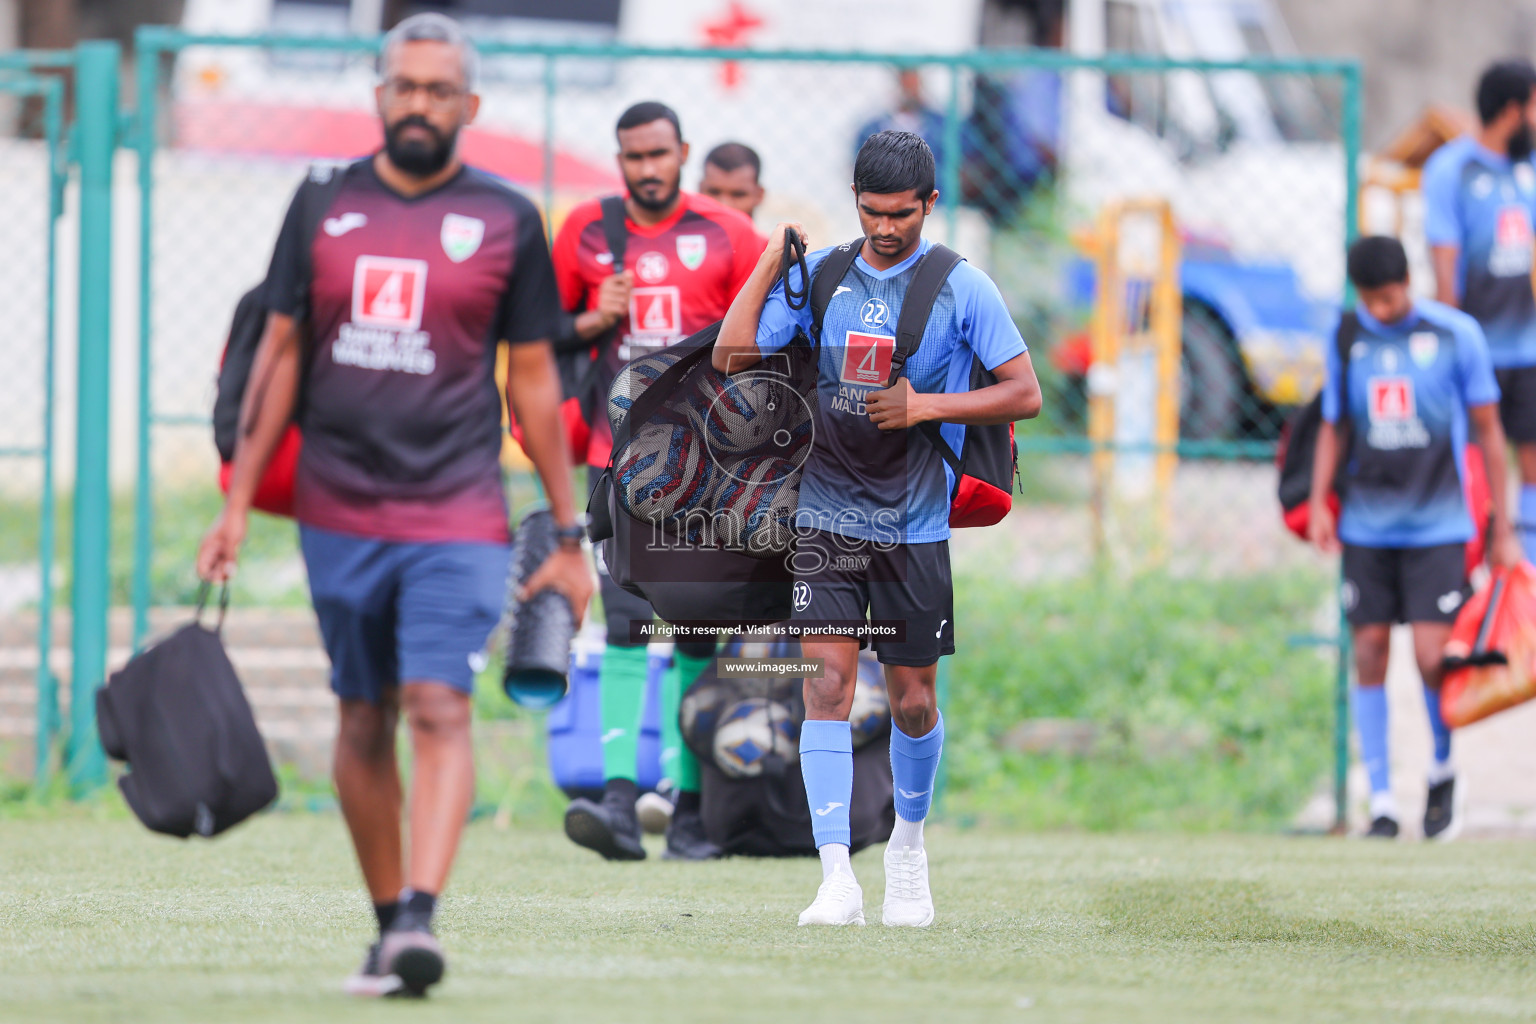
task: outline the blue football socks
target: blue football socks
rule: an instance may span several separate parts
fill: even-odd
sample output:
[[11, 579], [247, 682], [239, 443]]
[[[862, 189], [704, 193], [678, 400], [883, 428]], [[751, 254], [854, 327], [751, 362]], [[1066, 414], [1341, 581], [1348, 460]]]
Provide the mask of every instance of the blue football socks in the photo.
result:
[[909, 736], [893, 723], [890, 745], [890, 756], [895, 792], [895, 810], [898, 818], [908, 822], [922, 822], [926, 817], [932, 802], [933, 790], [942, 751], [944, 732], [943, 718], [940, 713], [933, 728], [925, 735], [916, 738]]
[[802, 727], [800, 739], [800, 757], [802, 776], [811, 812], [813, 837], [818, 848], [830, 844], [840, 844], [845, 847], [851, 845], [850, 804], [852, 797], [853, 768], [851, 726], [847, 721], [806, 720]]
[[1423, 690], [1427, 713], [1433, 738], [1435, 763], [1443, 764], [1449, 760], [1451, 752], [1451, 730], [1445, 721], [1441, 712], [1440, 696], [1439, 692], [1425, 685]]
[[1536, 485], [1526, 484], [1521, 487], [1518, 505], [1519, 528], [1518, 532], [1527, 561], [1536, 561]]
[[1368, 777], [1372, 794], [1390, 793], [1390, 775], [1388, 755], [1388, 707], [1385, 686], [1356, 686], [1352, 691], [1354, 716], [1360, 741], [1361, 755]]

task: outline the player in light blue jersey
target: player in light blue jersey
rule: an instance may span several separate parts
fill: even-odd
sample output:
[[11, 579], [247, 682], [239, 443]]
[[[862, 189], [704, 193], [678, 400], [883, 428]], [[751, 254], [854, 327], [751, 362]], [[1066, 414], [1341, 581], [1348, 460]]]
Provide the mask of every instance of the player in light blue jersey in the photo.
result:
[[[1494, 512], [1488, 552], [1493, 564], [1516, 565], [1522, 554], [1507, 514], [1504, 434], [1498, 416], [1499, 391], [1481, 329], [1471, 316], [1440, 303], [1411, 298], [1406, 252], [1396, 238], [1372, 237], [1359, 240], [1350, 249], [1347, 268], [1361, 300], [1347, 322], [1348, 366], [1333, 347], [1328, 352], [1309, 513], [1309, 536], [1322, 551], [1343, 553], [1343, 606], [1352, 629], [1357, 675], [1353, 701], [1361, 750], [1371, 787], [1371, 837], [1392, 838], [1398, 834], [1398, 813], [1390, 788], [1386, 680], [1391, 626], [1410, 622], [1435, 745], [1423, 826], [1426, 838], [1453, 838], [1460, 826], [1450, 732], [1440, 714], [1439, 689], [1444, 648], [1467, 592], [1466, 543], [1475, 535], [1463, 484], [1469, 418], [1484, 451]], [[1343, 506], [1337, 528], [1326, 500], [1341, 459], [1346, 467]]]
[[1500, 413], [1507, 438], [1517, 446], [1522, 483], [1519, 509], [1527, 557], [1536, 557], [1536, 296], [1533, 292], [1533, 212], [1536, 208], [1536, 170], [1531, 160], [1536, 109], [1536, 69], [1526, 60], [1513, 60], [1491, 65], [1480, 78], [1476, 99], [1481, 125], [1476, 133], [1451, 141], [1435, 152], [1424, 168], [1425, 231], [1436, 279], [1436, 297], [1440, 302], [1461, 308], [1481, 324], [1501, 392]]
[[[931, 801], [944, 733], [935, 693], [936, 661], [954, 650], [953, 597], [947, 543], [952, 471], [917, 425], [936, 421], [946, 441], [963, 456], [965, 424], [1002, 424], [1038, 415], [1042, 397], [1024, 342], [993, 282], [964, 261], [952, 269], [930, 313], [922, 338], [893, 385], [889, 383], [903, 298], [921, 260], [933, 248], [921, 231], [937, 200], [933, 154], [919, 136], [889, 130], [872, 136], [858, 152], [852, 189], [865, 239], [828, 303], [819, 340], [815, 432], [801, 482], [796, 527], [794, 622], [801, 627], [804, 657], [825, 660], [825, 675], [805, 682], [806, 719], [800, 738], [801, 765], [824, 875], [815, 900], [799, 918], [800, 925], [864, 924], [863, 899], [849, 862], [852, 749], [848, 716], [854, 693], [858, 638], [835, 630], [869, 622], [890, 624], [898, 635], [871, 640], [885, 671], [893, 718], [891, 753], [897, 821], [885, 854], [886, 885], [882, 920], [888, 925], [927, 926], [934, 918], [922, 829]], [[810, 308], [792, 309], [779, 276], [786, 232], [800, 226], [780, 224], [724, 321], [713, 355], [716, 370], [738, 372], [814, 330]], [[996, 375], [997, 384], [970, 391], [970, 372], [975, 356]], [[822, 250], [807, 259], [814, 272], [833, 250]], [[807, 287], [797, 270], [791, 273], [791, 288]]]

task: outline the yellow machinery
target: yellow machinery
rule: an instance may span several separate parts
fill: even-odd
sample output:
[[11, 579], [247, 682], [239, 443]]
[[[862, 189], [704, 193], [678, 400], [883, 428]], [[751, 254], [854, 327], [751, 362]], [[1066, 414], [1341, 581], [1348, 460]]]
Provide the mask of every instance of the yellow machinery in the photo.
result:
[[1095, 549], [1100, 556], [1108, 554], [1111, 545], [1144, 549], [1155, 564], [1165, 558], [1170, 515], [1170, 495], [1178, 460], [1182, 309], [1179, 275], [1181, 248], [1170, 205], [1164, 199], [1130, 199], [1110, 203], [1102, 210], [1095, 238], [1096, 292], [1091, 328], [1092, 362], [1088, 377], [1088, 432], [1092, 454]]

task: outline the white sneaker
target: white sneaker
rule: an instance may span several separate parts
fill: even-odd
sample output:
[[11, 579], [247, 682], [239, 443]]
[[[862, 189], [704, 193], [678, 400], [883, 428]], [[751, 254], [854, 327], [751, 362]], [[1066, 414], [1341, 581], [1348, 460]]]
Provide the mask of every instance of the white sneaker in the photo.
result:
[[799, 926], [814, 925], [839, 926], [851, 924], [861, 926], [865, 924], [862, 891], [853, 875], [839, 868], [826, 877], [819, 888], [815, 899], [811, 905], [799, 915], [798, 922]]
[[903, 847], [898, 850], [888, 846], [884, 853], [886, 885], [882, 914], [883, 923], [888, 926], [927, 927], [933, 922], [935, 913], [929, 886], [926, 851]]

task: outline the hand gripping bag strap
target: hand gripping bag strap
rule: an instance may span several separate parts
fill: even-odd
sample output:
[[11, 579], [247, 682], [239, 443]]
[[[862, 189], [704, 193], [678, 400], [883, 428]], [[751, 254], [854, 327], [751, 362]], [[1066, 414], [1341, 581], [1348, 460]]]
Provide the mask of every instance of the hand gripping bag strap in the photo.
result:
[[[963, 257], [943, 244], [935, 244], [919, 261], [903, 298], [887, 387], [891, 387], [903, 373], [905, 362], [920, 346], [933, 306], [950, 274]], [[936, 422], [922, 422], [919, 427], [955, 474], [957, 483], [961, 475], [961, 463], [958, 455], [943, 437]]]

